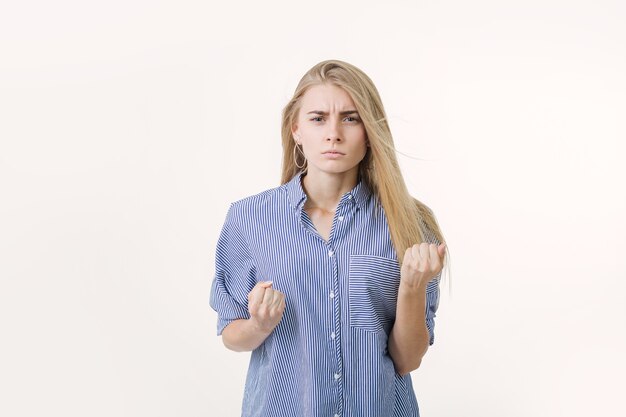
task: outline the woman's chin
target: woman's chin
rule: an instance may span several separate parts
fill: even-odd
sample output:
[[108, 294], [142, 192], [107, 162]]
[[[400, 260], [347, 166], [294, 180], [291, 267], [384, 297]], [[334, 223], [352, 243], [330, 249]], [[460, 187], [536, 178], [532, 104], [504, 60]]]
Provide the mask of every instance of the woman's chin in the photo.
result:
[[329, 160], [319, 165], [309, 166], [308, 170], [309, 172], [314, 171], [327, 174], [345, 174], [349, 173], [354, 170], [358, 170], [358, 164], [356, 165], [346, 164], [345, 162], [341, 163], [335, 160], [336, 161]]

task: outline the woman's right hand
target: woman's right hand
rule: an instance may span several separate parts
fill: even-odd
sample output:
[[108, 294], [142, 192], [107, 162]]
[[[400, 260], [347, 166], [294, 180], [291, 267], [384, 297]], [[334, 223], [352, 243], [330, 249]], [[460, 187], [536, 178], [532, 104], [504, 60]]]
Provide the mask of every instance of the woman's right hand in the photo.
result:
[[259, 331], [270, 334], [278, 324], [282, 318], [285, 307], [285, 294], [272, 288], [272, 281], [259, 281], [248, 295], [248, 308], [250, 315], [250, 320]]

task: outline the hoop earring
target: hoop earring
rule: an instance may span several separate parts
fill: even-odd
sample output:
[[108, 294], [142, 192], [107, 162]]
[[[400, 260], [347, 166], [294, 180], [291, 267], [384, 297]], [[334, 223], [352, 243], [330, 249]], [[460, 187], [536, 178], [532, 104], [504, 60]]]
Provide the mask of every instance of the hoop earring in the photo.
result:
[[[295, 166], [299, 169], [303, 169], [306, 165], [306, 157], [305, 157], [303, 152], [302, 151], [298, 146], [298, 144], [295, 144], [294, 149], [293, 155], [294, 157], [294, 162]], [[304, 162], [302, 165], [298, 165], [297, 159], [296, 150], [299, 150], [300, 154], [301, 153], [304, 160]]]

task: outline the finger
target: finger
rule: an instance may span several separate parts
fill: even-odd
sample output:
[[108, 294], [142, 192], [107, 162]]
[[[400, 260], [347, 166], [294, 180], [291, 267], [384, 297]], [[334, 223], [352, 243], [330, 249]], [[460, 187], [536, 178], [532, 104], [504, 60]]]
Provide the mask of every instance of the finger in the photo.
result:
[[438, 246], [434, 244], [430, 244], [429, 247], [430, 265], [431, 269], [436, 268], [438, 268], [440, 262], [439, 259], [438, 250]]
[[276, 304], [280, 302], [280, 291], [273, 289], [272, 290], [273, 294], [271, 299], [268, 298], [268, 306], [274, 307]]
[[420, 251], [420, 245], [416, 244], [411, 247], [411, 249], [412, 255], [414, 260], [418, 262], [421, 258]]
[[251, 293], [257, 289], [258, 287], [265, 288], [266, 288], [272, 285], [273, 283], [273, 281], [258, 281], [250, 292]]
[[285, 298], [285, 294], [279, 291], [275, 290], [274, 291], [274, 296], [273, 305], [274, 307], [278, 307], [284, 302]]
[[260, 281], [262, 282], [257, 283], [250, 293], [249, 296], [249, 304], [259, 304], [262, 302], [266, 289], [272, 285], [264, 281]]
[[410, 245], [405, 251], [403, 262], [403, 265], [411, 262], [413, 258], [412, 252], [412, 248]]
[[272, 305], [268, 307], [270, 311], [270, 315], [278, 315], [282, 312], [284, 303], [284, 297], [281, 297], [281, 293], [275, 290], [274, 293], [274, 297]]
[[263, 299], [262, 300], [262, 304], [267, 305], [265, 306], [270, 306], [272, 305], [275, 292], [276, 291], [271, 288], [266, 288]]
[[446, 245], [447, 244], [443, 243], [438, 246], [438, 251], [439, 255], [443, 263], [443, 261], [445, 254], [446, 249]]
[[430, 244], [426, 242], [422, 242], [419, 246], [419, 248], [420, 258], [425, 261], [428, 261], [430, 257]]
[[283, 297], [280, 302], [277, 308], [280, 313], [284, 312], [284, 311], [286, 307], [286, 301], [284, 297]]

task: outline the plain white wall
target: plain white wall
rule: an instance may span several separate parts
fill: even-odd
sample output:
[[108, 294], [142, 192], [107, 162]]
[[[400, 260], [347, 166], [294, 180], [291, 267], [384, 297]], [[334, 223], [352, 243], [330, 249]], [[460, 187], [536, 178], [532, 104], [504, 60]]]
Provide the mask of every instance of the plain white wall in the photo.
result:
[[380, 89], [410, 192], [434, 210], [450, 246], [452, 291], [444, 284], [436, 326], [436, 340], [413, 378], [422, 416], [624, 416], [623, 382], [626, 371], [626, 256], [625, 129], [626, 101], [626, 7], [621, 1], [465, 1], [235, 2], [118, 0], [104, 3], [59, 0], [6, 2], [0, 7], [0, 303], [2, 337], [0, 361], [1, 416], [238, 416], [249, 354], [227, 351], [216, 334], [216, 316], [207, 303], [214, 267], [214, 247], [230, 202], [278, 185], [280, 164], [280, 113], [303, 73], [322, 59], [341, 58], [363, 69]]

